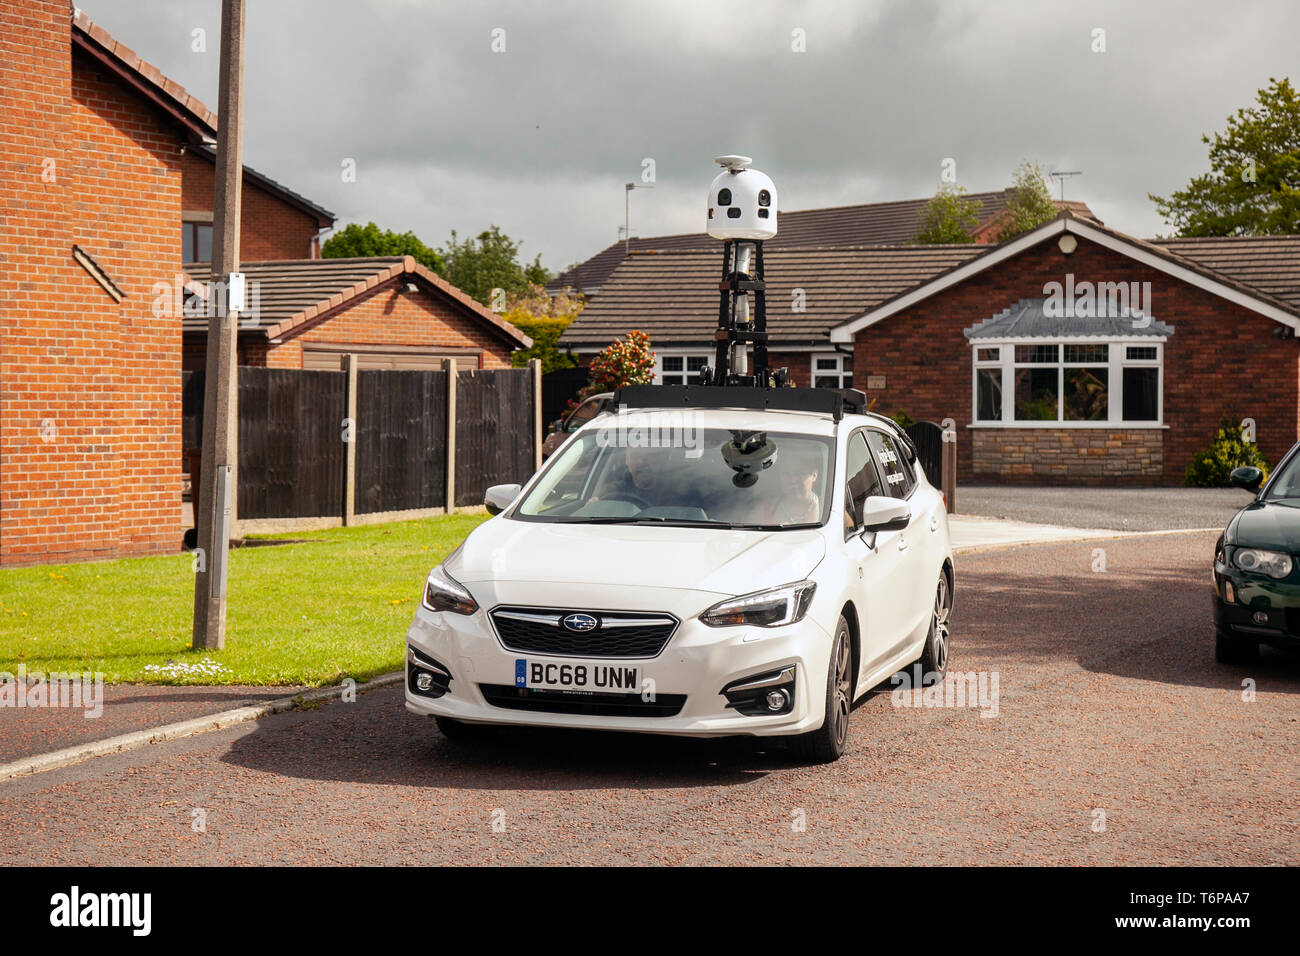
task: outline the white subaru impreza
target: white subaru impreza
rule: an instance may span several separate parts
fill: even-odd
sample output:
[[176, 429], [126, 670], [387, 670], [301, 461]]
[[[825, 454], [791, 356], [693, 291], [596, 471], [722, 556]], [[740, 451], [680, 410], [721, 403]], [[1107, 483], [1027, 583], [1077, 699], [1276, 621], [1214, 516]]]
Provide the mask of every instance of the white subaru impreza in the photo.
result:
[[861, 400], [844, 407], [848, 391], [703, 389], [660, 386], [622, 390], [621, 406], [576, 431], [527, 484], [489, 488], [486, 504], [494, 515], [428, 576], [423, 601], [407, 634], [406, 708], [435, 717], [446, 736], [469, 736], [485, 725], [519, 724], [690, 735], [787, 737], [805, 761], [832, 762], [844, 752], [853, 701], [898, 671], [916, 663], [925, 684], [942, 678], [948, 662], [953, 561], [943, 497], [926, 479], [909, 439], [890, 419], [861, 412]]

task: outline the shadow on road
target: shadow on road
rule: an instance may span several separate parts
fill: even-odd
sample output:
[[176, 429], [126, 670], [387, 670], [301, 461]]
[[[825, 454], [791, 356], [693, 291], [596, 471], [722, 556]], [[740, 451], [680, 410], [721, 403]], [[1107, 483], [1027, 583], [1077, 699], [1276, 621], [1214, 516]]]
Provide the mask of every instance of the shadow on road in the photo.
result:
[[962, 670], [986, 668], [1011, 655], [1025, 661], [1071, 660], [1090, 671], [1139, 680], [1239, 691], [1244, 677], [1254, 678], [1260, 692], [1300, 693], [1300, 653], [1263, 647], [1257, 665], [1222, 665], [1215, 660], [1209, 562], [1199, 568], [1158, 555], [1153, 558], [1141, 538], [1105, 542], [1105, 571], [1093, 571], [1100, 545], [1089, 542], [1043, 548], [1025, 548], [974, 556], [959, 563], [957, 599], [953, 611], [953, 667]]
[[745, 784], [776, 770], [787, 770], [799, 764], [781, 743], [750, 738], [693, 739], [639, 734], [536, 728], [493, 727], [479, 740], [450, 741], [440, 734], [433, 719], [410, 714], [402, 708], [402, 687], [366, 693], [353, 704], [335, 703], [312, 713], [284, 715], [235, 741], [222, 761], [255, 770], [306, 779], [453, 789], [579, 791], [630, 787], [646, 790]]

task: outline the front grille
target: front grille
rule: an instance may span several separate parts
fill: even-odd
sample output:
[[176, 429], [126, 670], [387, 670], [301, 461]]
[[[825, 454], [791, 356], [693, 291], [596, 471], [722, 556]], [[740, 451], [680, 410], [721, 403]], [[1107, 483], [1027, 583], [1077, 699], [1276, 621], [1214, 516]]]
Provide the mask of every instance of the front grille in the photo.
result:
[[512, 685], [480, 684], [480, 689], [488, 703], [496, 707], [537, 712], [614, 717], [645, 717], [662, 718], [676, 716], [685, 704], [686, 695], [656, 694], [653, 700], [646, 701], [639, 695], [592, 693], [579, 693], [551, 690], [518, 688]]
[[[554, 656], [601, 658], [649, 658], [657, 656], [667, 644], [678, 624], [677, 618], [665, 613], [651, 612], [612, 612], [523, 607], [500, 607], [492, 611], [490, 616], [502, 644], [512, 651]], [[597, 626], [586, 632], [576, 632], [564, 627], [563, 620], [573, 614], [596, 618]]]

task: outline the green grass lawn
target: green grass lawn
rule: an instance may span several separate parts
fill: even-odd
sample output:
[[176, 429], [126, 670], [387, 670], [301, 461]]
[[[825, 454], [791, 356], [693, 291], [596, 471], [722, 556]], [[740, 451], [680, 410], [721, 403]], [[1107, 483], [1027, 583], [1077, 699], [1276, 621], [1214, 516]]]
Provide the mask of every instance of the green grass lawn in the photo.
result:
[[447, 556], [487, 515], [449, 516], [388, 524], [263, 536], [260, 540], [303, 539], [301, 543], [241, 548], [231, 550], [225, 649], [201, 653], [190, 649], [194, 584], [191, 554], [0, 570], [0, 671], [14, 672], [20, 662], [30, 671], [103, 671], [106, 681], [187, 684], [317, 685], [370, 677], [402, 667], [405, 637], [429, 570]]

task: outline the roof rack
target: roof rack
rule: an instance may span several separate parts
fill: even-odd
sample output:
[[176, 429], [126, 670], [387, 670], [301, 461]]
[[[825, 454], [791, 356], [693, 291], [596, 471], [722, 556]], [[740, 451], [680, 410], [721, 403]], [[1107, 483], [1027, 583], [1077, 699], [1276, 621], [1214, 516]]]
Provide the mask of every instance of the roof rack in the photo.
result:
[[865, 414], [867, 396], [858, 389], [802, 388], [769, 388], [738, 386], [630, 385], [616, 389], [613, 404], [630, 408], [735, 408], [765, 411], [795, 411], [829, 415], [837, 422], [846, 414]]

